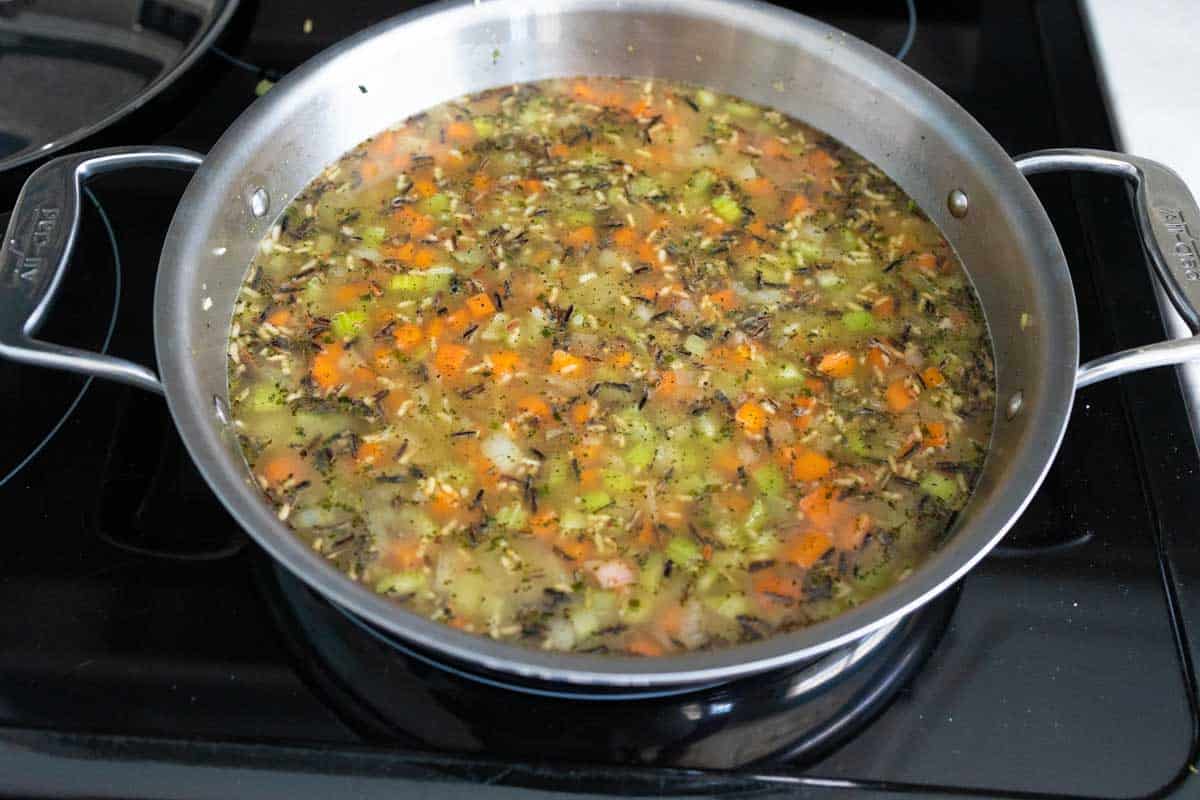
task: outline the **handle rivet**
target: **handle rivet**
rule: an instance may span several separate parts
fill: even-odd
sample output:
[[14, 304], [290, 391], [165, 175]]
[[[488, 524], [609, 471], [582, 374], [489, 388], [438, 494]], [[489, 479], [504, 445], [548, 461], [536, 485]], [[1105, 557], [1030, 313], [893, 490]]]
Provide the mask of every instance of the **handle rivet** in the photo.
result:
[[951, 215], [957, 218], [962, 218], [966, 216], [969, 206], [969, 200], [965, 192], [956, 188], [950, 192], [947, 198], [947, 205]]
[[1023, 393], [1019, 391], [1010, 396], [1006, 406], [1006, 415], [1007, 419], [1012, 420], [1020, 411], [1023, 404]]
[[265, 189], [261, 187], [256, 187], [250, 195], [249, 202], [251, 213], [256, 217], [262, 217], [266, 215], [269, 209], [270, 203], [269, 195]]

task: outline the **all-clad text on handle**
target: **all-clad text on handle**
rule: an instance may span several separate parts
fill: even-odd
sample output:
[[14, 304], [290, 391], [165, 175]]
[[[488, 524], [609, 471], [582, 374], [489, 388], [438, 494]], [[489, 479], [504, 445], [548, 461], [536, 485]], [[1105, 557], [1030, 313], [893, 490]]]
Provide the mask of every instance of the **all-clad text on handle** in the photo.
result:
[[70, 260], [79, 226], [82, 185], [91, 176], [123, 168], [146, 167], [193, 169], [200, 165], [203, 156], [180, 148], [144, 148], [129, 147], [106, 149], [60, 157], [43, 165], [29, 177], [18, 196], [0, 252], [0, 357], [28, 364], [66, 370], [111, 379], [161, 393], [163, 388], [154, 372], [129, 360], [49, 343], [33, 338], [44, 320]]

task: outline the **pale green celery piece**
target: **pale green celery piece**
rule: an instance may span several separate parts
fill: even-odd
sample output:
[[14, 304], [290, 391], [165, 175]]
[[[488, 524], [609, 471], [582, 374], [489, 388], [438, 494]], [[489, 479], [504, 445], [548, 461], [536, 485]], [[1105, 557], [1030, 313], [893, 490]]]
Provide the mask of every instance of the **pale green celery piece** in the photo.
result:
[[593, 225], [595, 221], [595, 215], [591, 210], [585, 209], [570, 209], [565, 211], [563, 219], [569, 226], [576, 227]]
[[433, 216], [438, 216], [446, 212], [450, 206], [450, 199], [445, 193], [437, 193], [421, 201], [420, 206], [423, 212]]
[[746, 614], [752, 613], [752, 606], [750, 600], [742, 593], [736, 592], [728, 595], [722, 599], [715, 609], [718, 614], [725, 618], [732, 620]]
[[685, 339], [683, 345], [684, 350], [690, 354], [697, 357], [702, 356], [708, 351], [708, 345], [704, 339], [694, 334], [690, 334]]
[[593, 490], [583, 494], [581, 498], [583, 508], [589, 512], [596, 512], [612, 504], [612, 498], [607, 492], [600, 490]]
[[743, 118], [757, 116], [759, 110], [752, 105], [731, 100], [725, 104], [725, 109], [731, 116]]
[[786, 481], [781, 469], [774, 464], [766, 464], [754, 470], [752, 476], [756, 486], [764, 495], [775, 496], [782, 494]]
[[496, 523], [505, 528], [511, 530], [520, 530], [524, 528], [527, 522], [527, 515], [525, 510], [520, 502], [514, 502], [497, 510], [495, 517]]
[[598, 614], [586, 608], [575, 606], [570, 609], [570, 619], [576, 635], [577, 639], [583, 639], [595, 633], [600, 627], [600, 618]]
[[864, 310], [853, 310], [843, 313], [841, 319], [842, 325], [849, 331], [857, 333], [869, 332], [875, 329], [875, 318], [871, 312]]
[[510, 319], [509, 315], [504, 312], [496, 312], [486, 326], [480, 333], [480, 337], [483, 341], [487, 341], [491, 342], [498, 341], [506, 336], [506, 327]]
[[650, 177], [643, 175], [638, 175], [629, 182], [629, 193], [635, 197], [646, 197], [658, 194], [660, 190], [658, 184]]
[[492, 137], [496, 132], [496, 126], [494, 121], [488, 117], [479, 116], [472, 119], [472, 123], [477, 136], [484, 139]]
[[610, 205], [617, 206], [623, 205], [627, 202], [625, 194], [619, 186], [613, 186], [608, 189], [607, 195], [607, 199]]
[[831, 289], [845, 282], [841, 277], [831, 270], [818, 270], [815, 275], [816, 282], [822, 288]]
[[471, 486], [474, 482], [474, 476], [470, 469], [457, 465], [453, 465], [439, 469], [439, 477], [446, 482], [456, 487], [462, 488]]
[[714, 212], [723, 220], [728, 223], [737, 223], [741, 218], [743, 212], [735, 199], [728, 195], [720, 195], [713, 198], [710, 204]]
[[378, 580], [375, 585], [375, 591], [382, 594], [409, 595], [418, 591], [426, 586], [427, 576], [421, 571], [412, 570], [388, 574]]
[[760, 530], [767, 520], [767, 512], [766, 507], [761, 498], [756, 498], [747, 513], [744, 525], [749, 530], [753, 532]]
[[665, 553], [670, 560], [680, 565], [689, 565], [700, 560], [702, 554], [699, 545], [694, 541], [685, 537], [675, 536], [666, 544]]
[[638, 591], [630, 593], [620, 610], [620, 616], [623, 621], [630, 624], [635, 624], [648, 621], [652, 617], [654, 610], [653, 597]]
[[376, 247], [381, 244], [386, 235], [386, 228], [379, 226], [369, 226], [361, 231], [361, 238], [363, 243], [369, 247]]
[[920, 481], [920, 488], [931, 496], [941, 500], [949, 505], [953, 505], [958, 498], [960, 490], [956, 480], [940, 473], [931, 471], [925, 474]]
[[657, 551], [650, 554], [642, 566], [639, 577], [639, 584], [645, 591], [653, 595], [657, 593], [661, 584], [665, 562], [665, 558], [663, 554]]
[[702, 593], [710, 591], [721, 577], [720, 572], [710, 565], [705, 565], [701, 570], [696, 581], [696, 589]]
[[766, 382], [774, 388], [783, 388], [802, 384], [805, 379], [805, 373], [793, 363], [785, 362], [777, 364], [770, 365], [765, 376]]
[[333, 235], [328, 233], [322, 233], [317, 236], [314, 245], [314, 251], [318, 254], [327, 254], [333, 251], [336, 241]]
[[563, 458], [556, 458], [548, 462], [544, 468], [545, 479], [547, 487], [552, 490], [559, 488], [566, 484], [572, 473], [570, 466]]
[[246, 406], [252, 410], [262, 412], [273, 410], [284, 406], [285, 393], [273, 383], [264, 383], [255, 384], [244, 402]]
[[692, 472], [678, 477], [674, 480], [674, 484], [680, 493], [695, 495], [701, 493], [707, 487], [707, 482], [702, 475]]
[[319, 303], [324, 297], [325, 293], [325, 289], [322, 281], [315, 277], [308, 280], [302, 293], [305, 301], [309, 303]]
[[688, 192], [697, 195], [706, 193], [712, 185], [716, 182], [717, 178], [716, 173], [709, 169], [705, 168], [693, 173], [688, 180], [687, 185]]
[[586, 515], [581, 512], [572, 509], [564, 512], [560, 519], [560, 529], [567, 531], [572, 531], [583, 530], [587, 528], [588, 522]]
[[822, 259], [823, 253], [823, 249], [820, 245], [813, 242], [803, 240], [799, 240], [792, 246], [792, 250], [800, 266], [812, 266]]
[[615, 592], [604, 590], [593, 589], [589, 588], [587, 594], [585, 602], [586, 607], [601, 615], [613, 612], [617, 609], [619, 599]]
[[476, 572], [466, 572], [455, 576], [451, 595], [456, 608], [466, 615], [472, 616], [480, 613], [485, 605], [488, 592], [488, 586], [484, 577]]
[[330, 329], [335, 336], [341, 339], [353, 338], [359, 334], [366, 322], [367, 316], [366, 312], [362, 310], [347, 310], [339, 312], [332, 317]]
[[700, 89], [696, 91], [695, 99], [698, 105], [705, 108], [710, 108], [716, 104], [717, 98], [715, 94], [705, 89]]
[[712, 414], [705, 413], [697, 417], [693, 421], [693, 426], [698, 433], [708, 439], [712, 440], [717, 439], [721, 432], [719, 424]]
[[652, 441], [639, 441], [625, 451], [624, 456], [625, 461], [631, 466], [638, 469], [644, 468], [650, 465], [654, 460], [656, 453], [656, 448]]
[[602, 471], [602, 479], [605, 487], [609, 492], [618, 493], [624, 493], [630, 491], [633, 487], [634, 483], [634, 479], [627, 469], [620, 468], [610, 468]]
[[413, 507], [403, 507], [397, 514], [399, 530], [423, 537], [432, 536], [437, 530], [437, 526], [428, 515]]

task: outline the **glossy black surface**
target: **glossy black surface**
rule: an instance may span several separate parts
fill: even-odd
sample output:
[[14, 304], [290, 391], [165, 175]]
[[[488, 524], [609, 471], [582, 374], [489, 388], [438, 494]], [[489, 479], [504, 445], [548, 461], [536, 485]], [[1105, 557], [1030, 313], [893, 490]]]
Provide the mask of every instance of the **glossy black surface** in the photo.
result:
[[[262, 584], [261, 557], [227, 519], [181, 454], [159, 400], [96, 382], [44, 451], [0, 489], [6, 547], [0, 562], [0, 792], [22, 796], [303, 797], [512, 794], [519, 789], [590, 794], [805, 794], [828, 797], [864, 789], [882, 795], [1148, 796], [1195, 790], [1188, 765], [1196, 762], [1195, 619], [1200, 614], [1197, 456], [1173, 370], [1159, 370], [1082, 390], [1060, 457], [1040, 493], [1003, 545], [967, 577], [948, 630], [922, 669], [868, 725], [816, 762], [778, 761], [730, 771], [587, 765], [587, 752], [514, 759], [487, 737], [468, 755], [431, 752], [360, 710], [319, 675], [320, 666], [280, 628]], [[985, 1], [939, 16], [927, 8], [910, 61], [967, 107], [1011, 153], [1055, 145], [1113, 146], [1078, 13], [1070, 3]], [[1103, 178], [1039, 177], [1036, 188], [1056, 224], [1076, 281], [1085, 358], [1161, 337], [1162, 331], [1123, 187]], [[117, 231], [125, 277], [113, 351], [150, 362], [149, 308], [158, 249], [184, 177], [148, 173], [106, 177], [94, 186]], [[264, 0], [243, 8], [224, 46], [267, 67], [285, 70], [328, 43], [396, 10], [394, 2], [364, 2], [354, 8]], [[200, 66], [186, 110], [166, 101], [143, 138], [204, 150], [252, 98], [257, 75], [214, 62]], [[104, 230], [89, 211], [81, 253], [53, 322], [63, 339], [85, 343], [102, 332], [113, 284]], [[55, 419], [79, 381], [0, 368], [0, 466]], [[806, 9], [890, 49], [902, 38], [902, 4], [874, 4], [857, 15], [829, 2]], [[496, 730], [537, 739], [547, 732], [518, 696], [495, 704]]]

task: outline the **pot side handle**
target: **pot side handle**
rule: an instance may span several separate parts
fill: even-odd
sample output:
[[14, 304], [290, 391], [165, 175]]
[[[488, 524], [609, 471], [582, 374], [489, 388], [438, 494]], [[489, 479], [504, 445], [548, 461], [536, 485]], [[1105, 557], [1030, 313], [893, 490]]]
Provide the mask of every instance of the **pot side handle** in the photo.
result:
[[45, 318], [69, 263], [79, 226], [82, 185], [90, 177], [115, 170], [139, 167], [194, 169], [200, 165], [203, 157], [189, 150], [170, 147], [119, 147], [68, 155], [51, 160], [32, 173], [20, 191], [0, 251], [0, 357], [27, 364], [75, 372], [110, 379], [162, 394], [163, 386], [154, 371], [125, 359], [50, 343], [33, 338]]
[[[1193, 334], [1200, 333], [1200, 207], [1180, 176], [1168, 167], [1148, 159], [1110, 151], [1076, 148], [1040, 150], [1015, 158], [1014, 163], [1025, 176], [1066, 170], [1104, 173], [1122, 177], [1134, 184], [1136, 219], [1143, 243], [1162, 286]], [[1152, 367], [1177, 364], [1200, 359], [1200, 335], [1181, 339], [1173, 339], [1133, 348], [1098, 358], [1080, 365], [1076, 379], [1077, 388], [1114, 377]]]

